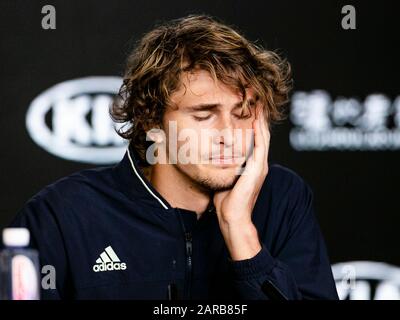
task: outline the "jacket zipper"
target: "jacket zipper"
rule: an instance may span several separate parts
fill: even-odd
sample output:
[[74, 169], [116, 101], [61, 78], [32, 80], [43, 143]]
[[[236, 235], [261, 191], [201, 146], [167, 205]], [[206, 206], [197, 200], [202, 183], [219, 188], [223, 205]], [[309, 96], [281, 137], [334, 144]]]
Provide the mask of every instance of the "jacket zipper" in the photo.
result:
[[180, 210], [177, 208], [178, 213], [180, 222], [184, 233], [185, 240], [186, 258], [185, 277], [184, 292], [185, 292], [184, 296], [187, 300], [191, 298], [191, 288], [192, 266], [192, 233], [190, 232], [186, 232], [186, 230]]
[[191, 297], [191, 285], [192, 265], [192, 235], [190, 232], [186, 232], [185, 235], [186, 246], [187, 266], [187, 272], [186, 291], [186, 296], [189, 300]]

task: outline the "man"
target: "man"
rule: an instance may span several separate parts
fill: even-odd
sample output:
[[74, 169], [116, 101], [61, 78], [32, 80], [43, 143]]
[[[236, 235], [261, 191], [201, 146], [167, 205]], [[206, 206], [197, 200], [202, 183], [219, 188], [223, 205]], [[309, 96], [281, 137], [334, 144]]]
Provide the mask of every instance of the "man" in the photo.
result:
[[156, 27], [142, 38], [128, 59], [123, 85], [110, 113], [115, 121], [128, 124], [128, 129], [118, 133], [131, 142], [122, 161], [113, 167], [103, 167], [80, 171], [49, 185], [31, 199], [20, 212], [12, 226], [28, 226], [32, 235], [32, 245], [39, 250], [42, 265], [53, 265], [56, 270], [56, 289], [42, 290], [42, 298], [110, 299], [338, 299], [324, 243], [313, 210], [313, 196], [309, 186], [294, 172], [279, 165], [268, 163], [268, 155], [271, 123], [281, 119], [282, 107], [287, 101], [290, 84], [290, 66], [277, 55], [250, 42], [233, 29], [207, 16], [189, 16]]

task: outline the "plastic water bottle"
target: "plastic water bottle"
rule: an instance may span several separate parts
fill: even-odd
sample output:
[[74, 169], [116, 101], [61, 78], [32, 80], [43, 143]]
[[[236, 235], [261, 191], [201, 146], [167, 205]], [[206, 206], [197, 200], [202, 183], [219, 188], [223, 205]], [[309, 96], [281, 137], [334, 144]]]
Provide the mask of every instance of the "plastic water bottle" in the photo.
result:
[[30, 234], [28, 229], [24, 228], [7, 228], [3, 230], [3, 240], [4, 248], [0, 253], [0, 299], [7, 300], [39, 300], [40, 296], [39, 277], [39, 263], [37, 251], [29, 248]]

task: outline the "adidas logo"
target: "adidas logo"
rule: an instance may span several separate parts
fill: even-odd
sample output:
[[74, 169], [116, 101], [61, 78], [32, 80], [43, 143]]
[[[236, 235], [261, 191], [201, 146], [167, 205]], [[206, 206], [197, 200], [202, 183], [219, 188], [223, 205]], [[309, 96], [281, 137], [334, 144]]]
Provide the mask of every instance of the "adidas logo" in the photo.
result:
[[100, 254], [100, 258], [96, 259], [96, 263], [93, 267], [93, 271], [96, 272], [108, 271], [119, 270], [123, 270], [127, 269], [126, 263], [121, 263], [120, 260], [110, 245]]

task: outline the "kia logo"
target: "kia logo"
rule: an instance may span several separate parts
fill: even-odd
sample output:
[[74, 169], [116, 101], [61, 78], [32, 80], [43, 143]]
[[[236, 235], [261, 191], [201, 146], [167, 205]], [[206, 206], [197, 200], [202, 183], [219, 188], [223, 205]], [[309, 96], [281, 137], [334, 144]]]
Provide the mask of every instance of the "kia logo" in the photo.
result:
[[26, 117], [26, 126], [29, 134], [35, 143], [48, 152], [64, 159], [86, 163], [103, 164], [115, 163], [121, 160], [126, 150], [127, 142], [114, 131], [120, 128], [122, 124], [115, 124], [109, 115], [109, 108], [114, 95], [118, 92], [123, 80], [119, 77], [103, 76], [97, 76], [71, 80], [60, 83], [48, 89], [35, 98], [29, 106]]
[[382, 262], [366, 261], [351, 261], [353, 262], [338, 263], [332, 266], [332, 269], [338, 293], [340, 299], [345, 300], [400, 300], [400, 268], [396, 266], [390, 265]]

